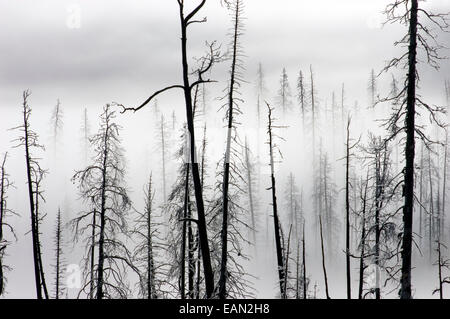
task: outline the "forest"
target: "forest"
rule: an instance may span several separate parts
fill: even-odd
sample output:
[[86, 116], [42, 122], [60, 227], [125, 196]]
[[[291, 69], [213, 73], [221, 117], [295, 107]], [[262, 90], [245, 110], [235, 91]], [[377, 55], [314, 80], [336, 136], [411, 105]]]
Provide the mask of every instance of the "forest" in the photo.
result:
[[448, 176], [450, 65], [448, 59], [450, 40], [450, 0], [332, 0], [304, 1], [235, 0], [105, 1], [24, 1], [26, 8], [14, 1], [0, 1], [5, 23], [0, 32], [0, 120], [0, 299], [413, 299], [450, 299], [450, 200]]

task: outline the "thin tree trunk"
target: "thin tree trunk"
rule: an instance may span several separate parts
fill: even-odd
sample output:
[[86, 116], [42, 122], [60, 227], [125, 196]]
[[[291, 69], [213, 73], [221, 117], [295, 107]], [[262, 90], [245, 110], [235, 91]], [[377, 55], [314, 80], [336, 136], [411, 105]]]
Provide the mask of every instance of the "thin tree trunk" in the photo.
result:
[[214, 278], [211, 263], [209, 244], [206, 225], [205, 213], [201, 182], [200, 180], [199, 167], [196, 156], [194, 119], [193, 116], [193, 108], [191, 92], [191, 85], [189, 79], [190, 70], [188, 66], [187, 47], [187, 29], [189, 21], [207, 1], [203, 0], [185, 19], [184, 14], [184, 6], [182, 2], [179, 2], [180, 11], [181, 33], [182, 64], [183, 70], [183, 87], [185, 100], [187, 121], [190, 141], [190, 155], [195, 196], [197, 208], [198, 220], [198, 225], [200, 241], [200, 245], [202, 252], [206, 292], [207, 298], [211, 298], [214, 290]]
[[418, 0], [411, 0], [409, 35], [409, 46], [408, 65], [409, 63], [408, 78], [406, 116], [405, 122], [406, 126], [406, 135], [405, 158], [406, 164], [405, 168], [404, 193], [403, 222], [404, 224], [401, 257], [402, 255], [401, 283], [400, 299], [411, 299], [411, 269], [412, 247], [413, 217], [414, 191], [414, 167], [415, 145], [415, 110], [416, 88], [416, 64], [418, 9]]
[[104, 250], [105, 228], [106, 216], [106, 182], [107, 174], [106, 169], [109, 155], [107, 146], [109, 137], [109, 131], [110, 127], [108, 117], [106, 117], [107, 121], [106, 126], [104, 137], [104, 144], [102, 170], [101, 200], [100, 220], [99, 241], [99, 249], [97, 279], [97, 299], [103, 299], [104, 295], [103, 285], [104, 271], [104, 261], [105, 257]]
[[274, 227], [275, 239], [277, 258], [278, 272], [279, 276], [280, 296], [283, 296], [283, 292], [284, 282], [286, 280], [284, 270], [283, 255], [281, 242], [282, 242], [280, 231], [280, 224], [278, 216], [277, 206], [276, 187], [274, 164], [273, 144], [272, 125], [272, 110], [268, 104], [268, 111], [269, 109], [268, 118], [268, 127], [270, 155], [271, 179], [272, 200], [274, 221]]
[[90, 291], [89, 296], [90, 294], [90, 299], [94, 299], [94, 288], [95, 284], [94, 284], [95, 254], [95, 250], [96, 240], [95, 242], [96, 234], [96, 217], [97, 213], [95, 209], [93, 212], [92, 230], [91, 247], [91, 254], [90, 275]]
[[328, 287], [328, 281], [326, 268], [325, 257], [324, 245], [323, 234], [322, 220], [321, 215], [319, 215], [320, 231], [321, 248], [322, 258], [322, 266], [324, 278], [325, 286], [326, 298], [329, 299], [330, 299]]
[[366, 234], [366, 226], [365, 228], [366, 220], [366, 207], [367, 193], [368, 183], [368, 179], [367, 177], [365, 186], [363, 199], [362, 216], [362, 223], [361, 244], [361, 249], [360, 266], [359, 287], [359, 293], [358, 295], [359, 299], [363, 299], [364, 278], [365, 262], [365, 256]]
[[303, 226], [302, 251], [302, 257], [303, 263], [302, 261], [303, 267], [303, 299], [307, 299], [307, 284], [306, 279], [307, 281], [306, 272], [306, 259], [305, 240], [305, 223], [304, 221]]
[[227, 140], [226, 144], [225, 157], [223, 181], [223, 210], [221, 239], [222, 243], [221, 261], [219, 285], [219, 299], [225, 299], [227, 295], [226, 287], [227, 277], [228, 235], [229, 212], [228, 209], [229, 200], [228, 195], [229, 189], [230, 167], [230, 158], [233, 123], [234, 107], [234, 93], [236, 82], [235, 75], [237, 64], [237, 56], [240, 16], [239, 17], [240, 9], [240, 1], [236, 1], [236, 6], [234, 14], [233, 55], [232, 53], [231, 76], [229, 87], [228, 100], [228, 111]]
[[349, 179], [350, 157], [350, 119], [348, 119], [347, 128], [347, 133], [346, 156], [346, 200], [345, 198], [346, 204], [346, 273], [347, 295], [347, 299], [351, 299], [351, 275], [350, 252], [350, 212], [349, 193], [349, 189], [350, 183]]

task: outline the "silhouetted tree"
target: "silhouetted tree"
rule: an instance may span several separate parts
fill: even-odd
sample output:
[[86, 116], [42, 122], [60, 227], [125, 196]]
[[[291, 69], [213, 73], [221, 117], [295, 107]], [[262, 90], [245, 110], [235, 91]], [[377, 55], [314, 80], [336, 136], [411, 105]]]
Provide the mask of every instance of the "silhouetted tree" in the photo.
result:
[[90, 252], [96, 247], [98, 252], [97, 261], [93, 268], [95, 275], [89, 273], [80, 292], [85, 291], [86, 287], [93, 285], [96, 292], [95, 298], [100, 299], [118, 296], [125, 299], [130, 290], [126, 285], [125, 279], [126, 271], [130, 269], [139, 274], [136, 268], [131, 261], [131, 254], [123, 242], [127, 232], [127, 214], [131, 204], [124, 181], [125, 173], [125, 165], [119, 136], [120, 126], [114, 122], [115, 112], [111, 110], [111, 106], [107, 104], [103, 109], [99, 131], [90, 138], [90, 143], [95, 151], [92, 163], [83, 170], [76, 172], [72, 180], [78, 183], [78, 188], [81, 196], [91, 209], [86, 212], [80, 212], [78, 216], [71, 221], [73, 227], [76, 240], [87, 232], [88, 236], [85, 240], [87, 247], [86, 263], [92, 262]]
[[23, 102], [22, 106], [23, 114], [23, 125], [16, 128], [23, 134], [16, 139], [17, 145], [14, 147], [24, 147], [25, 153], [26, 172], [28, 188], [28, 196], [30, 208], [31, 226], [31, 231], [33, 252], [34, 270], [37, 298], [42, 299], [43, 295], [47, 300], [49, 296], [46, 285], [41, 252], [40, 231], [40, 225], [44, 216], [40, 214], [40, 200], [44, 200], [43, 193], [41, 189], [41, 184], [46, 171], [41, 168], [38, 158], [34, 157], [33, 150], [44, 150], [44, 148], [38, 141], [38, 134], [31, 129], [30, 119], [31, 115], [31, 108], [28, 103], [28, 99], [31, 94], [29, 90], [23, 91]]
[[[429, 141], [420, 126], [416, 125], [416, 114], [422, 109], [428, 111], [431, 119], [439, 123], [437, 116], [441, 108], [431, 106], [423, 101], [416, 92], [418, 81], [417, 60], [419, 47], [424, 49], [426, 62], [437, 69], [439, 57], [438, 53], [440, 46], [435, 44], [436, 37], [431, 27], [426, 25], [426, 21], [441, 29], [449, 28], [444, 14], [435, 14], [423, 8], [419, 8], [419, 0], [395, 0], [387, 6], [385, 12], [390, 23], [398, 22], [408, 27], [408, 33], [394, 44], [409, 46], [407, 51], [397, 58], [392, 59], [382, 71], [386, 71], [401, 65], [408, 70], [403, 87], [399, 88], [399, 93], [395, 96], [391, 96], [385, 100], [396, 101], [391, 118], [386, 123], [388, 130], [392, 132], [389, 140], [397, 135], [404, 132], [406, 136], [405, 151], [405, 162], [403, 192], [404, 198], [403, 213], [402, 254], [401, 288], [399, 294], [402, 299], [411, 299], [411, 267], [413, 232], [414, 181], [415, 138], [416, 134], [425, 142]], [[398, 127], [399, 122], [405, 123]]]
[[221, 236], [222, 246], [219, 288], [218, 294], [220, 299], [225, 299], [227, 295], [226, 287], [228, 270], [227, 269], [228, 247], [228, 229], [230, 220], [229, 207], [230, 168], [230, 166], [235, 166], [235, 163], [229, 163], [233, 160], [232, 155], [232, 144], [236, 139], [236, 121], [235, 116], [240, 113], [238, 102], [240, 101], [238, 89], [242, 81], [242, 75], [241, 71], [243, 68], [241, 60], [242, 56], [240, 38], [243, 33], [242, 15], [243, 15], [243, 0], [230, 1], [227, 5], [232, 17], [232, 39], [230, 44], [231, 58], [230, 78], [227, 90], [226, 105], [227, 134], [224, 163], [222, 190], [223, 195], [222, 202], [222, 225]]
[[58, 211], [56, 221], [55, 236], [54, 234], [55, 253], [54, 276], [55, 276], [54, 289], [54, 293], [55, 299], [60, 299], [64, 294], [66, 290], [64, 284], [63, 280], [64, 276], [63, 275], [66, 269], [65, 261], [63, 254], [63, 247], [64, 243], [63, 238], [63, 231], [62, 226], [63, 228], [61, 217], [61, 211], [58, 207]]
[[58, 137], [59, 139], [63, 126], [63, 112], [60, 100], [58, 99], [57, 98], [57, 102], [53, 110], [53, 112], [51, 118], [51, 124], [53, 141], [53, 145], [55, 153], [56, 153], [57, 145]]
[[5, 153], [0, 169], [0, 296], [4, 295], [5, 289], [5, 282], [6, 284], [5, 271], [11, 269], [5, 264], [4, 259], [6, 255], [6, 250], [10, 242], [5, 235], [7, 232], [12, 234], [15, 238], [16, 236], [14, 230], [12, 226], [7, 219], [12, 215], [16, 215], [16, 213], [8, 207], [7, 201], [8, 197], [8, 189], [13, 186], [6, 169], [6, 162], [8, 153]]
[[281, 224], [279, 219], [276, 192], [275, 167], [275, 158], [274, 154], [278, 147], [274, 140], [277, 136], [272, 130], [276, 128], [280, 128], [280, 126], [274, 125], [273, 110], [268, 103], [266, 103], [268, 108], [268, 124], [267, 128], [269, 151], [270, 160], [271, 178], [271, 186], [269, 189], [272, 193], [272, 201], [274, 224], [274, 229], [276, 248], [280, 291], [280, 296], [284, 295], [285, 282], [286, 278], [284, 259], [284, 253], [282, 245], [284, 241], [282, 237]]
[[[212, 80], [202, 78], [208, 72], [219, 57], [219, 53], [215, 48], [215, 43], [209, 45], [210, 53], [200, 61], [200, 67], [193, 72], [189, 66], [188, 60], [187, 37], [188, 27], [196, 23], [206, 22], [206, 18], [199, 20], [195, 20], [195, 17], [205, 4], [207, 0], [202, 0], [193, 10], [186, 14], [184, 0], [177, 0], [179, 8], [179, 12], [181, 31], [181, 41], [182, 75], [183, 84], [178, 84], [166, 87], [152, 94], [146, 101], [136, 108], [123, 107], [122, 113], [131, 110], [135, 112], [141, 109], [151, 101], [158, 95], [168, 90], [177, 88], [183, 90], [185, 102], [187, 126], [189, 133], [190, 159], [192, 167], [192, 172], [197, 210], [198, 217], [197, 221], [200, 240], [200, 246], [202, 253], [206, 290], [208, 298], [212, 297], [214, 289], [214, 276], [212, 270], [210, 254], [206, 224], [204, 203], [200, 178], [199, 167], [197, 160], [195, 138], [195, 131], [193, 111], [193, 103], [192, 90], [204, 83], [212, 82]], [[197, 80], [191, 82], [190, 75], [193, 74], [198, 76]]]
[[291, 99], [292, 95], [288, 77], [287, 72], [285, 68], [283, 68], [279, 83], [280, 83], [280, 87], [278, 91], [277, 100], [277, 104], [282, 108], [282, 112], [283, 116], [286, 116], [287, 112], [291, 110], [292, 105], [292, 101]]

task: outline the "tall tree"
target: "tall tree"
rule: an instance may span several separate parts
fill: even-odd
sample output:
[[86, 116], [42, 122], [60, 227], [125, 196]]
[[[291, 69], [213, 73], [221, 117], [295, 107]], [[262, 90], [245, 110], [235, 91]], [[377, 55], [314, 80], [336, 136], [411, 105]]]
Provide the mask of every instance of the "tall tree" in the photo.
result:
[[292, 107], [292, 103], [291, 99], [292, 95], [288, 77], [287, 72], [285, 68], [283, 68], [282, 71], [281, 76], [279, 81], [280, 87], [278, 91], [277, 100], [278, 105], [282, 108], [282, 112], [283, 116], [286, 116], [287, 112], [290, 111], [291, 107]]
[[371, 71], [369, 80], [368, 85], [368, 91], [369, 91], [371, 107], [373, 107], [376, 105], [377, 87], [377, 82], [375, 72], [373, 68]]
[[347, 294], [347, 298], [351, 300], [351, 263], [350, 258], [351, 254], [350, 245], [350, 199], [350, 189], [351, 185], [350, 178], [350, 164], [352, 153], [351, 155], [352, 150], [359, 144], [359, 140], [352, 144], [351, 145], [350, 131], [351, 119], [349, 115], [347, 122], [347, 126], [346, 130], [347, 134], [346, 141], [346, 157], [345, 155], [346, 163], [346, 177], [345, 195], [346, 225], [346, 272]]
[[249, 208], [250, 212], [250, 219], [252, 242], [253, 245], [256, 245], [256, 236], [257, 218], [256, 213], [257, 215], [257, 202], [255, 199], [255, 194], [254, 190], [255, 186], [254, 164], [251, 158], [249, 147], [247, 140], [247, 138], [245, 138], [244, 152], [245, 156], [245, 161], [244, 166], [246, 173], [246, 182]]
[[300, 70], [299, 73], [297, 81], [297, 100], [299, 104], [302, 119], [303, 131], [305, 131], [305, 115], [307, 99], [306, 92], [306, 88], [304, 76], [302, 70]]
[[228, 237], [228, 224], [230, 220], [228, 209], [229, 203], [230, 171], [230, 166], [232, 147], [232, 142], [236, 137], [232, 138], [236, 133], [236, 122], [235, 115], [240, 112], [239, 108], [237, 104], [239, 100], [237, 88], [241, 85], [242, 77], [240, 69], [244, 68], [240, 62], [242, 58], [240, 39], [243, 32], [242, 16], [243, 14], [243, 0], [229, 1], [227, 6], [231, 13], [233, 26], [232, 29], [232, 39], [230, 45], [230, 49], [232, 53], [231, 60], [230, 77], [226, 99], [227, 136], [225, 152], [222, 191], [223, 195], [222, 202], [222, 228], [221, 235], [222, 245], [220, 274], [219, 285], [219, 299], [225, 299], [227, 295], [226, 288], [227, 279]]
[[[419, 0], [395, 0], [387, 6], [385, 12], [390, 23], [398, 22], [407, 26], [409, 31], [396, 44], [408, 46], [408, 50], [399, 57], [391, 60], [383, 70], [384, 72], [400, 65], [407, 69], [405, 83], [398, 94], [386, 100], [394, 100], [399, 102], [393, 111], [393, 115], [387, 123], [388, 129], [395, 128], [390, 138], [394, 137], [402, 132], [406, 134], [404, 179], [403, 190], [404, 199], [403, 212], [403, 230], [401, 255], [402, 259], [400, 299], [411, 299], [411, 282], [413, 227], [414, 183], [415, 138], [416, 134], [423, 140], [428, 140], [421, 128], [416, 123], [416, 115], [420, 107], [428, 111], [432, 120], [438, 121], [437, 114], [442, 109], [438, 107], [433, 107], [423, 101], [416, 92], [418, 81], [418, 72], [417, 67], [418, 49], [423, 48], [427, 63], [436, 68], [438, 67], [439, 53], [440, 46], [435, 44], [436, 37], [430, 26], [425, 25], [429, 23], [442, 30], [449, 27], [444, 14], [436, 14], [419, 7]], [[404, 121], [404, 125], [397, 125], [400, 121]]]
[[[95, 279], [93, 285], [96, 291], [95, 299], [111, 298], [117, 296], [125, 298], [129, 292], [124, 277], [128, 268], [140, 274], [131, 261], [131, 254], [124, 243], [124, 237], [127, 237], [127, 215], [131, 204], [124, 181], [125, 173], [124, 159], [119, 137], [120, 127], [115, 121], [115, 112], [111, 110], [111, 106], [107, 104], [103, 109], [99, 131], [90, 138], [90, 144], [95, 150], [95, 155], [92, 163], [83, 170], [76, 172], [72, 179], [78, 183], [78, 188], [81, 196], [91, 209], [86, 212], [81, 212], [72, 222], [76, 239], [87, 233], [88, 254], [87, 259], [92, 258], [89, 252], [93, 249], [92, 244], [96, 246], [98, 253], [97, 259], [94, 269], [96, 275], [88, 277]], [[87, 287], [92, 285], [91, 279], [87, 279], [87, 283], [82, 288], [82, 292]], [[95, 240], [91, 237], [89, 230], [98, 229], [94, 232]]]
[[273, 108], [266, 102], [268, 109], [268, 130], [267, 128], [269, 151], [270, 160], [271, 178], [271, 185], [270, 189], [272, 193], [272, 203], [274, 223], [274, 230], [276, 247], [277, 261], [279, 280], [280, 292], [280, 296], [284, 295], [285, 280], [287, 280], [285, 270], [284, 258], [284, 254], [282, 244], [284, 241], [282, 237], [281, 223], [279, 219], [277, 202], [276, 191], [275, 166], [275, 159], [274, 154], [277, 146], [274, 140], [275, 134], [273, 131], [274, 128], [279, 128], [279, 126], [274, 125]]
[[169, 265], [158, 258], [158, 251], [167, 250], [167, 246], [160, 237], [159, 229], [162, 225], [156, 221], [158, 217], [154, 208], [154, 199], [155, 193], [153, 186], [152, 175], [150, 174], [149, 180], [144, 189], [144, 212], [136, 211], [137, 216], [134, 222], [135, 225], [132, 233], [136, 236], [137, 245], [134, 249], [134, 260], [138, 269], [140, 270], [139, 283], [138, 281], [139, 294], [142, 298], [151, 299], [165, 298], [169, 295], [165, 290], [164, 285], [167, 283], [162, 279], [168, 275], [167, 270]]
[[63, 126], [63, 111], [60, 100], [58, 98], [52, 114], [51, 119], [51, 124], [53, 141], [53, 145], [55, 153], [56, 153], [57, 145], [58, 137], [59, 139]]
[[[119, 104], [123, 108], [122, 113], [130, 110], [135, 112], [141, 109], [145, 106], [158, 95], [166, 91], [177, 88], [183, 90], [186, 110], [186, 117], [189, 134], [190, 157], [198, 217], [197, 222], [199, 230], [200, 244], [202, 254], [206, 289], [208, 298], [212, 297], [214, 290], [214, 277], [212, 269], [205, 215], [205, 210], [201, 183], [195, 143], [195, 131], [193, 109], [193, 105], [192, 90], [203, 83], [214, 82], [211, 80], [202, 78], [212, 67], [218, 58], [219, 54], [215, 47], [215, 43], [209, 44], [209, 54], [201, 60], [199, 68], [194, 72], [190, 69], [188, 61], [188, 52], [187, 41], [188, 27], [197, 23], [205, 22], [206, 18], [202, 20], [195, 20], [195, 17], [204, 6], [207, 0], [203, 0], [192, 10], [186, 14], [184, 0], [177, 0], [179, 12], [181, 35], [182, 84], [178, 84], [169, 86], [157, 91], [139, 106], [134, 108], [125, 107]], [[190, 73], [198, 76], [197, 80], [191, 82]]]
[[4, 258], [6, 254], [6, 249], [10, 243], [10, 242], [5, 235], [7, 232], [11, 233], [15, 238], [16, 236], [14, 230], [12, 226], [7, 220], [8, 216], [15, 215], [15, 212], [9, 208], [7, 204], [8, 194], [8, 189], [13, 186], [6, 169], [6, 162], [8, 153], [5, 154], [1, 163], [0, 172], [0, 296], [4, 295], [5, 289], [5, 271], [10, 268], [4, 263]]
[[41, 168], [38, 158], [34, 157], [33, 150], [44, 150], [44, 147], [39, 143], [37, 133], [31, 129], [30, 119], [32, 110], [28, 103], [28, 99], [31, 93], [28, 89], [23, 94], [22, 113], [23, 111], [23, 125], [17, 127], [22, 134], [15, 140], [18, 144], [14, 147], [24, 147], [25, 153], [26, 172], [28, 188], [28, 197], [30, 209], [31, 229], [35, 281], [37, 298], [42, 300], [43, 296], [47, 299], [49, 298], [44, 272], [42, 258], [40, 236], [40, 226], [43, 217], [40, 213], [40, 200], [44, 200], [43, 193], [41, 189], [41, 184], [46, 171]]
[[89, 154], [89, 148], [90, 142], [89, 144], [90, 132], [90, 126], [88, 116], [87, 108], [84, 108], [82, 121], [81, 128], [81, 137], [82, 141], [83, 153], [84, 164], [87, 165]]
[[63, 275], [65, 271], [65, 264], [63, 254], [63, 231], [62, 226], [63, 228], [61, 217], [61, 211], [59, 207], [56, 220], [55, 234], [54, 238], [55, 252], [54, 277], [55, 275], [54, 289], [54, 293], [55, 299], [60, 299], [64, 295], [65, 289], [63, 281]]

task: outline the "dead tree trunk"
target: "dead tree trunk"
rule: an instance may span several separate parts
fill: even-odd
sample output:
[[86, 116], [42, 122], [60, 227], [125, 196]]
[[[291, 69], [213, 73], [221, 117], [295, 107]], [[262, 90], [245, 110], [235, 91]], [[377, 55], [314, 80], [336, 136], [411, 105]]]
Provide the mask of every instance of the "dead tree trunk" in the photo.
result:
[[326, 266], [325, 258], [324, 241], [323, 236], [322, 217], [323, 216], [319, 215], [320, 236], [321, 244], [322, 264], [323, 273], [324, 277], [325, 288], [326, 296], [327, 299], [330, 299], [328, 287], [328, 282]]
[[201, 22], [206, 20], [195, 20], [193, 19], [206, 3], [206, 0], [202, 0], [189, 14], [185, 15], [184, 4], [184, 0], [178, 0], [181, 32], [181, 51], [182, 73], [183, 84], [169, 86], [156, 92], [137, 108], [131, 108], [123, 107], [122, 113], [130, 110], [134, 111], [138, 111], [146, 105], [158, 95], [168, 90], [177, 88], [183, 90], [186, 110], [186, 117], [189, 134], [190, 157], [196, 204], [198, 217], [197, 222], [199, 233], [201, 254], [203, 259], [204, 276], [207, 298], [211, 298], [214, 291], [214, 277], [211, 264], [211, 258], [206, 223], [204, 203], [198, 163], [197, 159], [195, 141], [195, 132], [193, 108], [192, 89], [204, 83], [209, 83], [214, 81], [202, 79], [203, 75], [210, 70], [217, 58], [217, 52], [214, 50], [213, 43], [210, 47], [210, 55], [204, 61], [202, 67], [195, 72], [198, 76], [198, 81], [191, 83], [189, 76], [191, 73], [188, 62], [187, 35], [188, 26], [196, 22]]
[[346, 155], [346, 190], [345, 194], [346, 210], [346, 273], [347, 295], [347, 299], [351, 299], [351, 274], [350, 251], [350, 211], [349, 194], [350, 180], [349, 182], [350, 159], [350, 118], [348, 118], [347, 127]]
[[42, 300], [43, 294], [48, 299], [47, 289], [45, 283], [45, 279], [43, 275], [42, 260], [40, 251], [39, 232], [39, 225], [40, 221], [38, 200], [41, 195], [38, 187], [44, 173], [44, 172], [40, 167], [36, 159], [31, 156], [31, 147], [40, 148], [44, 148], [38, 144], [38, 135], [30, 129], [30, 122], [31, 109], [28, 104], [28, 98], [31, 94], [28, 90], [23, 92], [23, 126], [19, 127], [22, 129], [24, 135], [18, 139], [20, 142], [20, 146], [24, 146], [25, 150], [26, 172], [28, 188], [28, 196], [30, 208], [31, 220], [31, 230], [33, 253], [35, 279], [37, 298]]
[[253, 244], [256, 245], [256, 228], [255, 211], [254, 207], [253, 190], [253, 181], [252, 172], [253, 166], [250, 160], [249, 149], [247, 141], [247, 137], [245, 140], [245, 159], [247, 175], [247, 182], [249, 202], [250, 212], [251, 224], [252, 228], [251, 230], [252, 234]]
[[303, 224], [302, 244], [302, 252], [303, 278], [303, 299], [307, 299], [307, 288], [306, 265], [306, 259], [305, 233], [305, 221]]
[[56, 246], [55, 253], [56, 260], [55, 269], [55, 299], [59, 299], [61, 291], [61, 286], [60, 288], [62, 276], [62, 240], [61, 217], [61, 212], [59, 208], [58, 210], [57, 219], [56, 223], [55, 242]]
[[404, 196], [403, 219], [404, 226], [403, 233], [401, 254], [402, 258], [401, 282], [400, 299], [411, 299], [411, 269], [412, 247], [413, 219], [414, 191], [414, 167], [415, 145], [415, 113], [416, 91], [416, 80], [417, 72], [416, 68], [417, 58], [417, 34], [418, 12], [418, 0], [411, 0], [411, 4], [409, 26], [409, 39], [408, 68], [407, 91], [405, 128], [406, 132], [405, 159], [406, 164], [404, 174]]
[[366, 183], [364, 189], [364, 191], [362, 199], [362, 228], [360, 244], [361, 246], [360, 264], [359, 283], [359, 288], [358, 299], [363, 299], [364, 278], [365, 262], [365, 256], [366, 234], [366, 210], [367, 196], [368, 182], [369, 184], [368, 178], [368, 174], [367, 176]]
[[281, 233], [280, 231], [281, 227], [278, 215], [277, 205], [276, 188], [275, 174], [274, 165], [274, 157], [273, 134], [273, 122], [272, 113], [273, 109], [266, 102], [268, 109], [268, 123], [269, 147], [270, 162], [271, 174], [271, 182], [272, 200], [274, 223], [274, 228], [276, 248], [279, 280], [280, 292], [280, 296], [283, 296], [284, 283], [286, 279], [285, 269], [283, 259], [282, 242]]
[[236, 0], [234, 4], [233, 23], [232, 58], [228, 96], [228, 107], [227, 114], [228, 118], [227, 133], [227, 138], [224, 163], [223, 185], [222, 212], [222, 226], [221, 239], [222, 243], [221, 260], [219, 287], [219, 299], [225, 299], [227, 295], [226, 288], [227, 277], [228, 239], [229, 210], [228, 212], [229, 201], [228, 194], [229, 190], [230, 168], [230, 157], [231, 149], [232, 133], [234, 122], [233, 118], [234, 114], [235, 101], [234, 96], [237, 84], [236, 72], [238, 56], [238, 41], [240, 33], [241, 5], [241, 0]]

